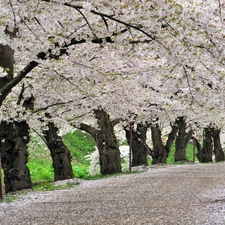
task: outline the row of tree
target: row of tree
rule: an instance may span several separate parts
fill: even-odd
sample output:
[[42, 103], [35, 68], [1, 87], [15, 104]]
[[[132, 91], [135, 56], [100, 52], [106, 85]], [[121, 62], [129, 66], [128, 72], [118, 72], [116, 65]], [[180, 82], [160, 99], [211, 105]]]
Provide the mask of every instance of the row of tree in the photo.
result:
[[[177, 152], [174, 160], [185, 160], [184, 150], [195, 129], [185, 132], [185, 125], [180, 125], [186, 115], [192, 127], [198, 121], [198, 126], [205, 127], [204, 137], [209, 141], [209, 135], [214, 141], [216, 162], [223, 158], [221, 146], [218, 141], [218, 134], [224, 125], [224, 60], [225, 56], [223, 39], [225, 34], [224, 29], [224, 12], [222, 6], [216, 0], [197, 2], [172, 0], [123, 1], [116, 0], [110, 5], [107, 1], [71, 2], [36, 0], [32, 1], [1, 0], [0, 5], [1, 10], [0, 33], [0, 67], [0, 92], [1, 150], [6, 178], [7, 191], [11, 191], [17, 182], [20, 187], [25, 179], [27, 187], [31, 185], [26, 167], [27, 157], [26, 145], [29, 140], [29, 128], [42, 133], [51, 152], [55, 170], [65, 164], [64, 160], [70, 160], [70, 155], [61, 142], [56, 130], [61, 129], [68, 123], [88, 131], [95, 139], [100, 153], [101, 173], [106, 174], [121, 171], [119, 151], [113, 131], [114, 122], [126, 121], [124, 126], [133, 122], [132, 115], [136, 115], [137, 130], [133, 130], [133, 146], [139, 146], [144, 151], [133, 152], [133, 162], [145, 160], [148, 151], [152, 155], [153, 163], [165, 163], [172, 141], [176, 139]], [[161, 142], [159, 124], [168, 122], [172, 124], [171, 132], [165, 145]], [[146, 127], [151, 127], [153, 143], [153, 150], [147, 148], [144, 136]], [[198, 155], [204, 162], [208, 148], [201, 148], [195, 137], [194, 142], [199, 150]], [[71, 169], [69, 165], [67, 175], [57, 171], [55, 179], [60, 179], [64, 176], [72, 177]], [[94, 126], [83, 121], [92, 121], [94, 117], [97, 121]], [[113, 118], [120, 118], [111, 123], [109, 115]], [[54, 151], [61, 153], [55, 157]], [[25, 157], [19, 158], [21, 151]], [[208, 126], [214, 122], [216, 126]], [[143, 133], [143, 138], [138, 137]]]
[[[152, 158], [152, 164], [166, 163], [172, 144], [175, 140], [176, 151], [175, 152], [174, 161], [187, 161], [186, 156], [186, 148], [191, 139], [198, 150], [197, 157], [200, 162], [213, 162], [212, 157], [214, 152], [216, 162], [224, 161], [224, 153], [221, 146], [220, 137], [220, 131], [214, 127], [210, 126], [204, 129], [203, 142], [203, 147], [200, 142], [193, 134], [192, 128], [187, 131], [187, 124], [184, 117], [180, 117], [171, 125], [171, 129], [166, 140], [162, 141], [162, 133], [158, 123], [154, 124], [143, 123], [133, 124], [130, 126], [124, 126], [126, 137], [130, 145], [132, 140], [132, 166], [144, 165], [148, 165], [147, 160], [149, 154]], [[6, 192], [14, 191], [28, 188], [32, 188], [32, 184], [29, 170], [27, 166], [28, 158], [28, 149], [27, 145], [30, 139], [29, 132], [29, 127], [26, 121], [19, 122], [15, 121], [10, 123], [4, 122], [0, 124], [1, 156], [4, 172]], [[80, 123], [80, 128], [92, 135], [96, 142], [96, 145], [99, 151], [100, 167], [102, 175], [122, 172], [120, 153], [119, 148], [114, 130], [114, 126], [120, 122], [120, 118], [111, 121], [109, 115], [102, 109], [98, 109], [94, 111], [98, 124], [98, 129], [84, 123]], [[43, 136], [47, 146], [50, 151], [53, 163], [55, 181], [74, 177], [71, 164], [71, 156], [70, 152], [63, 142], [61, 136], [58, 135], [58, 129], [53, 122], [48, 124], [48, 129], [43, 131]], [[147, 132], [150, 127], [153, 146], [152, 150], [146, 143]], [[130, 139], [130, 132], [132, 132], [132, 139]]]

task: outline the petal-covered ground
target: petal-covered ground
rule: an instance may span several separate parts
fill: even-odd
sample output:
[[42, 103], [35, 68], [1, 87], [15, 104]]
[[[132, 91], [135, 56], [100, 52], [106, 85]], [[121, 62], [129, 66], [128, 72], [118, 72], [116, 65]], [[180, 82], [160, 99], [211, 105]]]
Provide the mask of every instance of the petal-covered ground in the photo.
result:
[[89, 225], [100, 224], [105, 225], [120, 224], [167, 225], [189, 225], [197, 224], [202, 225], [225, 224], [225, 163], [219, 163], [215, 164], [201, 164], [148, 168], [144, 172], [127, 175], [123, 175], [95, 181], [84, 181], [78, 186], [72, 189], [40, 193], [41, 192], [30, 192], [20, 201], [9, 203], [0, 203], [0, 224], [9, 225], [64, 225], [77, 224]]

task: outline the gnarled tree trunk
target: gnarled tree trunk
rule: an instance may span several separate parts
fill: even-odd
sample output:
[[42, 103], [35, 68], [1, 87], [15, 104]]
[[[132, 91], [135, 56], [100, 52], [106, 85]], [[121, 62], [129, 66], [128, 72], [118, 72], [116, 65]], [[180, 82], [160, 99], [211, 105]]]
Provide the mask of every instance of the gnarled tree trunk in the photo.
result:
[[87, 132], [93, 136], [96, 142], [97, 147], [99, 152], [100, 168], [101, 173], [104, 175], [122, 172], [121, 163], [120, 153], [116, 138], [113, 127], [113, 125], [108, 114], [102, 109], [97, 109], [99, 110], [94, 110], [94, 114], [97, 120], [98, 125], [98, 129], [96, 129], [88, 125], [83, 123], [80, 125], [80, 129], [81, 129]]
[[58, 128], [54, 125], [55, 124], [51, 122], [49, 123], [48, 124], [48, 130], [43, 131], [47, 146], [50, 151], [53, 162], [54, 174], [54, 179], [55, 181], [60, 180], [69, 179], [74, 177], [73, 170], [72, 171], [71, 161], [72, 157], [69, 150], [63, 142], [61, 137], [57, 134], [58, 130]]
[[13, 79], [13, 75], [14, 57], [14, 50], [12, 50], [9, 46], [5, 46], [0, 44], [0, 67], [4, 68], [7, 72], [8, 75], [0, 78], [0, 90], [3, 87]]
[[97, 133], [96, 134], [95, 138], [99, 152], [100, 158], [100, 162], [101, 172], [103, 175], [122, 172], [121, 163], [120, 153], [113, 127], [110, 121], [110, 117], [109, 116], [104, 110], [100, 109], [94, 111], [95, 117], [96, 117], [99, 129]]
[[149, 152], [152, 157], [152, 164], [155, 164], [166, 163], [167, 158], [169, 154], [171, 146], [172, 146], [174, 140], [175, 140], [178, 129], [178, 126], [176, 122], [175, 122], [173, 126], [171, 123], [171, 130], [170, 132], [167, 140], [165, 146], [164, 145], [162, 141], [161, 135], [161, 131], [158, 123], [156, 125], [151, 127], [151, 131], [153, 144], [153, 150]]
[[224, 153], [221, 145], [220, 136], [220, 131], [222, 130], [214, 128], [210, 128], [212, 137], [213, 137], [214, 143], [214, 150], [215, 158], [215, 162], [219, 162], [224, 161]]
[[[148, 165], [147, 158], [148, 154], [150, 153], [149, 150], [150, 148], [147, 146], [146, 141], [146, 137], [147, 133], [148, 125], [142, 123], [138, 123], [137, 126], [136, 131], [132, 126], [132, 161], [131, 165], [134, 166], [144, 165], [146, 166]], [[129, 145], [130, 143], [130, 131], [129, 127], [125, 127], [124, 129], [126, 134], [126, 138], [128, 142]]]
[[170, 127], [171, 125], [171, 130], [168, 136], [168, 137], [165, 147], [167, 151], [168, 154], [167, 155], [169, 154], [171, 148], [173, 143], [176, 138], [177, 133], [179, 129], [179, 127], [177, 123], [178, 121], [176, 120], [173, 125], [171, 122]]
[[152, 160], [152, 164], [166, 163], [166, 160], [168, 156], [168, 153], [166, 149], [163, 144], [161, 137], [161, 131], [158, 124], [155, 125], [157, 126], [151, 126], [151, 133], [153, 145], [153, 151], [151, 152]]
[[187, 161], [186, 156], [186, 149], [189, 142], [192, 136], [193, 131], [191, 130], [190, 129], [188, 133], [186, 133], [186, 124], [185, 119], [184, 117], [181, 117], [177, 118], [177, 123], [179, 128], [178, 133], [178, 135], [175, 142], [176, 146], [175, 155], [174, 154], [175, 161]]
[[[32, 188], [32, 185], [29, 170], [27, 166], [28, 156], [28, 151], [27, 144], [29, 141], [29, 127], [25, 121], [19, 122], [9, 123], [1, 121], [0, 126], [0, 151], [2, 160], [2, 164], [4, 171], [5, 179], [4, 177], [5, 187], [6, 193], [13, 191], [24, 189], [28, 189]], [[9, 46], [0, 45], [0, 66], [6, 69], [8, 75], [0, 78], [0, 89], [6, 86], [13, 78], [14, 52]], [[4, 99], [11, 90], [7, 90], [2, 96], [1, 94], [0, 105]]]
[[29, 128], [26, 122], [22, 121], [23, 122], [6, 123], [8, 122], [1, 122], [0, 127], [0, 138], [1, 140], [0, 147], [2, 151], [2, 164], [4, 171], [4, 177], [5, 189], [6, 193], [19, 190], [26, 189], [32, 189], [32, 184], [29, 170], [27, 166], [28, 158], [28, 151], [27, 144], [30, 140], [29, 135]]
[[199, 142], [196, 138], [193, 138], [194, 143], [197, 148], [198, 152], [196, 155], [199, 161], [199, 162], [204, 163], [212, 162], [213, 144], [213, 142], [210, 129], [208, 128], [204, 128], [203, 133], [203, 148], [202, 148], [200, 143]]
[[[7, 85], [13, 78], [13, 74], [14, 60], [14, 50], [12, 50], [9, 46], [1, 45], [0, 43], [0, 67], [4, 68], [8, 75], [4, 77], [0, 77], [0, 89], [1, 89]], [[6, 96], [9, 94], [10, 90], [0, 94], [0, 104], [1, 105]]]

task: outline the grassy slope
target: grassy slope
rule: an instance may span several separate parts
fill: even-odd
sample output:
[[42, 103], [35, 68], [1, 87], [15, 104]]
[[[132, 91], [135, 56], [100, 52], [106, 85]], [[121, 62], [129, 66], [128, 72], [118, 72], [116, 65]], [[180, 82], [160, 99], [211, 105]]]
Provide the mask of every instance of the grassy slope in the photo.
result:
[[[64, 142], [71, 152], [72, 158], [72, 165], [75, 177], [85, 177], [88, 173], [89, 161], [86, 160], [84, 156], [90, 154], [94, 150], [95, 144], [93, 138], [89, 135], [79, 130], [77, 130], [72, 133], [66, 135], [62, 137]], [[32, 182], [35, 183], [45, 181], [53, 181], [54, 175], [50, 153], [43, 142], [40, 139], [34, 138], [31, 139], [31, 144], [29, 148], [29, 159], [28, 166], [30, 170]]]
[[69, 133], [63, 137], [64, 144], [68, 147], [71, 152], [72, 158], [72, 164], [73, 170], [75, 177], [82, 178], [86, 177], [88, 174], [88, 170], [90, 165], [90, 161], [88, 161], [84, 156], [88, 155], [94, 151], [96, 145], [94, 139], [88, 134], [78, 130], [74, 131], [76, 132], [70, 133]]
[[36, 137], [32, 137], [31, 140], [28, 151], [29, 153], [29, 157], [28, 162], [27, 164], [30, 170], [31, 178], [33, 183], [45, 181], [52, 181], [54, 178], [54, 173], [52, 165], [50, 153], [44, 143], [40, 138]]

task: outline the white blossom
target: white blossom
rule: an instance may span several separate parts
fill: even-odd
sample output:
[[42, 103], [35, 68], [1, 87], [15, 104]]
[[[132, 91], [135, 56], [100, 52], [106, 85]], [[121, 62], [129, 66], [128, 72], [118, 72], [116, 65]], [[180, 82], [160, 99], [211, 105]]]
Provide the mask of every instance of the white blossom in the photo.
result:
[[88, 2], [86, 2], [83, 4], [83, 8], [85, 12], [90, 12], [92, 7], [92, 4]]
[[7, 73], [5, 69], [1, 67], [0, 68], [0, 77], [4, 77], [7, 76]]

